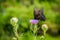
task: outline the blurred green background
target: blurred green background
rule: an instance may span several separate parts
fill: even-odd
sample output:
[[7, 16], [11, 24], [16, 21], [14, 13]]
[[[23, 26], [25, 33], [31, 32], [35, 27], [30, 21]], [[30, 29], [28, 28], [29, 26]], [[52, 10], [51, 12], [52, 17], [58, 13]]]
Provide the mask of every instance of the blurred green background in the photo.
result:
[[[44, 14], [46, 17], [46, 21], [42, 23], [46, 23], [48, 25], [49, 29], [47, 32], [46, 36], [46, 40], [60, 40], [60, 0], [0, 0], [0, 40], [12, 40], [10, 39], [14, 36], [13, 35], [12, 27], [10, 23], [10, 18], [13, 17], [17, 17], [19, 20], [18, 25], [19, 23], [19, 28], [18, 31], [20, 35], [20, 33], [24, 33], [24, 34], [22, 38], [22, 40], [33, 40], [32, 35], [28, 30], [27, 32], [29, 25], [30, 27], [29, 23], [29, 20], [34, 18], [33, 14], [34, 12], [34, 7], [38, 7], [37, 8], [39, 11], [43, 6], [44, 8]], [[37, 40], [40, 40], [38, 35]]]

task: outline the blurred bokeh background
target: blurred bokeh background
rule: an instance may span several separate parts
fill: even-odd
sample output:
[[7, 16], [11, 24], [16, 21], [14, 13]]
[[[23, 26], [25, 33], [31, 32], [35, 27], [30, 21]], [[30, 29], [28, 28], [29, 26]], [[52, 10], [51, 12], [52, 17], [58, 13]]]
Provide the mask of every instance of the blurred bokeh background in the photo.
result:
[[[33, 40], [32, 37], [32, 36], [28, 30], [27, 32], [29, 25], [30, 27], [29, 23], [29, 20], [34, 18], [33, 14], [34, 12], [34, 7], [38, 7], [37, 8], [39, 11], [43, 6], [44, 8], [44, 15], [46, 16], [46, 20], [47, 21], [43, 22], [47, 24], [49, 28], [46, 35], [46, 40], [60, 40], [60, 0], [0, 0], [0, 40], [11, 40], [11, 39], [13, 35], [12, 27], [10, 23], [10, 18], [13, 17], [17, 17], [19, 20], [18, 25], [19, 23], [19, 27], [18, 31], [19, 35], [20, 33], [24, 33], [24, 35], [22, 39], [23, 40]], [[39, 40], [39, 36], [38, 35], [37, 40]]]

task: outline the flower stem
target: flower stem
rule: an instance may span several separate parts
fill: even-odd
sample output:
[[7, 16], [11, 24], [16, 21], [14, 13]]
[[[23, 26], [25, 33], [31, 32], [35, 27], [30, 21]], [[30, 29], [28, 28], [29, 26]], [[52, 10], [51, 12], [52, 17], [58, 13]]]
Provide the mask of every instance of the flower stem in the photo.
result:
[[17, 28], [18, 30], [18, 25], [15, 25], [13, 28], [13, 30], [14, 34], [17, 39], [18, 40], [18, 35]]
[[34, 36], [34, 40], [36, 40], [36, 36]]
[[36, 40], [37, 34], [36, 35], [37, 31], [37, 25], [35, 23], [34, 28], [34, 32], [33, 30], [34, 36], [34, 40]]

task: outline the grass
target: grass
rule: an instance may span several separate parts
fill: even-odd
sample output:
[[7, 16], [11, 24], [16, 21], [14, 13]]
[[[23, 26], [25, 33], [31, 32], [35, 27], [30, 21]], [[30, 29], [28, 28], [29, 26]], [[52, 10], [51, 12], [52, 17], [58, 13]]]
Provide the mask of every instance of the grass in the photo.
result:
[[[21, 36], [23, 37], [19, 37], [19, 40], [34, 40], [34, 36], [29, 32], [25, 33], [24, 32], [24, 35]], [[56, 36], [58, 37], [54, 36], [54, 37], [48, 34], [46, 34], [45, 39], [46, 40], [60, 40], [60, 36]], [[2, 36], [0, 39], [1, 40], [11, 40], [13, 38], [8, 36], [4, 35], [6, 36]], [[42, 36], [37, 36], [37, 40], [40, 40], [40, 37]]]
[[[33, 19], [34, 6], [35, 7], [34, 5], [31, 5], [28, 8], [26, 6], [23, 5], [16, 5], [15, 7], [11, 6], [5, 9], [5, 12], [3, 13], [2, 14], [0, 13], [0, 15], [2, 15], [2, 16], [0, 16], [0, 40], [11, 40], [12, 36], [8, 36], [8, 34], [7, 35], [5, 34], [3, 29], [5, 24], [6, 25], [7, 23], [9, 23], [11, 17], [15, 16], [18, 17], [19, 20], [19, 26], [20, 24], [25, 28], [27, 28], [29, 26], [27, 25], [29, 22], [30, 19]], [[52, 31], [56, 31], [55, 29], [57, 29], [57, 32], [59, 29], [57, 29], [57, 28], [60, 28], [56, 25], [59, 24], [60, 20], [59, 17], [60, 17], [60, 14], [59, 14], [60, 12], [58, 13], [58, 12], [56, 12], [51, 9], [53, 7], [57, 6], [57, 4], [54, 4], [54, 3], [43, 2], [39, 4], [38, 2], [36, 6], [38, 8], [39, 11], [42, 6], [44, 7], [44, 13], [46, 17], [46, 20], [45, 23], [48, 25], [49, 25], [50, 28], [52, 28]], [[24, 35], [22, 36], [22, 40], [33, 40], [33, 35], [29, 32], [24, 33]], [[46, 34], [45, 38], [46, 37], [46, 40], [60, 40], [60, 36], [56, 36], [54, 37], [48, 34]], [[40, 36], [37, 36], [37, 40], [40, 40]], [[20, 37], [19, 37], [19, 40], [20, 40]], [[22, 20], [22, 23], [21, 20]], [[59, 26], [60, 26], [60, 25]], [[55, 27], [56, 27], [56, 28]], [[20, 29], [20, 28], [19, 28]], [[54, 28], [55, 28], [55, 29]], [[24, 31], [24, 30], [23, 31]], [[19, 34], [20, 35], [20, 34]]]

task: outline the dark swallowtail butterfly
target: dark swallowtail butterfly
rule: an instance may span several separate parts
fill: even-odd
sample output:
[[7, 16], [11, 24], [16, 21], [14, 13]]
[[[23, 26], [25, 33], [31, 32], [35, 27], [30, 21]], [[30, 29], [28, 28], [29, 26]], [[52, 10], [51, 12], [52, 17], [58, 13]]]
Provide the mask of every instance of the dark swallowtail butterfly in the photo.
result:
[[43, 8], [40, 9], [42, 10], [37, 10], [37, 8], [34, 8], [34, 19], [45, 21], [46, 18], [45, 17]]

